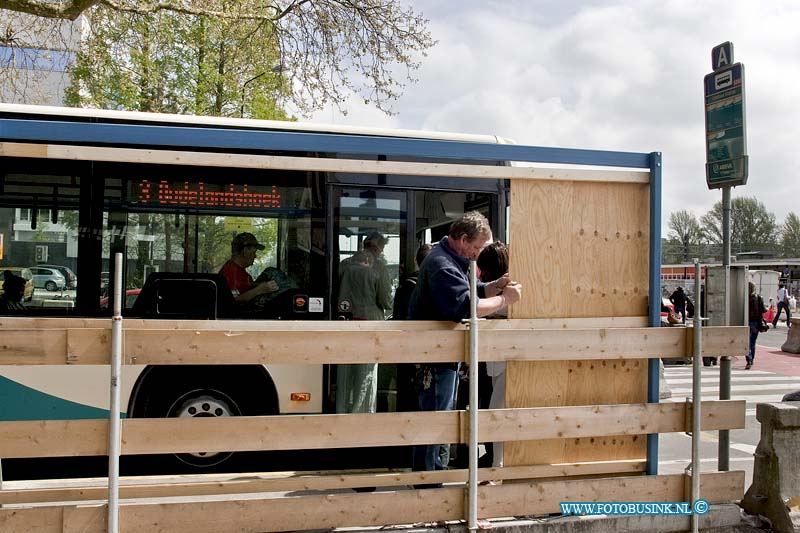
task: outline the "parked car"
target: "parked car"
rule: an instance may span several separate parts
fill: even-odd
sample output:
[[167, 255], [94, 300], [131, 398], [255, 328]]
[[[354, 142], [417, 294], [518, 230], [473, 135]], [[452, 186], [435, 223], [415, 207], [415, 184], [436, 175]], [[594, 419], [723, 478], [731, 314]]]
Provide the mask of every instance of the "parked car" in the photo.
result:
[[3, 294], [2, 282], [4, 281], [5, 271], [10, 271], [26, 280], [26, 284], [23, 293], [23, 301], [32, 301], [34, 289], [33, 275], [29, 268], [21, 267], [4, 267], [6, 266], [0, 268], [0, 294]]
[[45, 288], [46, 290], [51, 292], [64, 289], [66, 282], [64, 275], [58, 269], [37, 266], [29, 268], [33, 275], [33, 279], [34, 287], [39, 288]]
[[64, 288], [68, 290], [75, 289], [77, 288], [77, 277], [75, 273], [68, 267], [64, 266], [47, 264], [37, 265], [41, 267], [51, 268], [59, 271], [64, 276], [65, 280], [65, 284]]

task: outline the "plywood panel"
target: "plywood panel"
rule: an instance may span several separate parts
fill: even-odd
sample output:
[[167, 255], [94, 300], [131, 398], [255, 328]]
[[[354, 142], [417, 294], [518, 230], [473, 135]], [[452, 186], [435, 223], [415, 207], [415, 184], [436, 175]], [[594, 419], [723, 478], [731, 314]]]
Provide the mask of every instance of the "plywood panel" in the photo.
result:
[[[636, 184], [542, 183], [512, 180], [510, 232], [512, 277], [521, 281], [525, 289], [522, 301], [511, 309], [513, 319], [570, 318], [600, 316], [647, 316], [649, 232], [649, 186]], [[647, 360], [627, 361], [596, 359], [558, 362], [508, 362], [506, 402], [509, 407], [558, 406], [646, 402]], [[644, 458], [645, 438], [635, 437], [592, 438], [509, 443], [505, 448], [505, 465], [544, 464], [562, 462]]]

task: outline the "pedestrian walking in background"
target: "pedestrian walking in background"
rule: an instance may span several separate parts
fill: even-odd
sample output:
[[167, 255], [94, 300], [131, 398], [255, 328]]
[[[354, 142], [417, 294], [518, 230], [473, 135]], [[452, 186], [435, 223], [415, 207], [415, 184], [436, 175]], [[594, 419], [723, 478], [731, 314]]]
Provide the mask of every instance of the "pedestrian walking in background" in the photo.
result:
[[687, 298], [683, 288], [679, 286], [672, 294], [669, 298], [670, 302], [674, 304], [675, 312], [681, 316], [681, 322], [685, 324], [686, 316], [686, 304]]
[[766, 310], [762, 297], [756, 293], [756, 288], [754, 282], [749, 282], [749, 313], [748, 317], [749, 331], [749, 352], [746, 358], [747, 363], [744, 369], [749, 370], [754, 362], [756, 347], [756, 341], [759, 334], [766, 325], [763, 315]]
[[791, 312], [789, 304], [789, 294], [783, 283], [779, 283], [779, 286], [776, 297], [777, 303], [777, 309], [772, 322], [773, 328], [776, 328], [781, 314], [781, 310], [785, 310], [787, 316], [786, 321], [787, 327], [791, 327]]

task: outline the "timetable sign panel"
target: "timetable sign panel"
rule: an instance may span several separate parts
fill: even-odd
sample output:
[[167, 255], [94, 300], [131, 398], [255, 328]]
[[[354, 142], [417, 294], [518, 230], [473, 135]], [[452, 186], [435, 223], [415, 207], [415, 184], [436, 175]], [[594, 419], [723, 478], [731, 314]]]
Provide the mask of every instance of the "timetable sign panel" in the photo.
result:
[[706, 175], [708, 187], [712, 189], [746, 184], [748, 173], [748, 158], [746, 148], [745, 101], [744, 80], [744, 65], [737, 63], [727, 68], [722, 68], [705, 76], [704, 83], [705, 88], [706, 164]]

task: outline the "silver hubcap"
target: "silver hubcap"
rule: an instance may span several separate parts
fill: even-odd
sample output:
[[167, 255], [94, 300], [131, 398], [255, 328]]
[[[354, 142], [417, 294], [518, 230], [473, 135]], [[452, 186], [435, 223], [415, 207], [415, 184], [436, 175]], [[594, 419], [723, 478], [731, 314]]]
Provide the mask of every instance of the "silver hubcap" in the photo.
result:
[[[226, 401], [218, 397], [203, 394], [196, 396], [190, 396], [179, 406], [177, 410], [169, 410], [177, 417], [211, 417], [234, 416], [234, 412]], [[195, 452], [180, 455], [202, 458], [204, 463], [217, 455], [221, 461], [229, 455], [230, 453], [210, 452]]]

